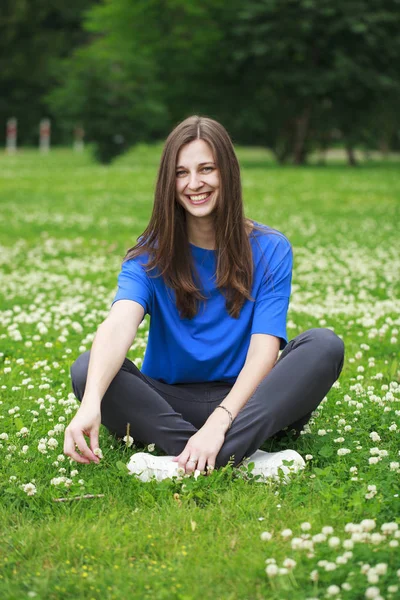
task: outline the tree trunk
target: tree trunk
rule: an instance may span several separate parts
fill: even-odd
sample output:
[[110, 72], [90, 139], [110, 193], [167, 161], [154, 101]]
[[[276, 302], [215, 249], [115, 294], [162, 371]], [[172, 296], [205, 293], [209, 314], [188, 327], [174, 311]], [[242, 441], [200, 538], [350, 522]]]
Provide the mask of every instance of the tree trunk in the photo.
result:
[[379, 147], [384, 159], [387, 159], [388, 157], [390, 146], [389, 140], [390, 136], [386, 134], [382, 134], [382, 136], [379, 142]]
[[294, 164], [299, 165], [304, 164], [305, 160], [306, 153], [305, 148], [305, 144], [307, 137], [309, 126], [311, 114], [311, 105], [308, 105], [304, 110], [301, 116], [296, 119], [295, 134], [294, 144], [293, 151], [293, 156]]
[[346, 143], [346, 147], [345, 145], [348, 160], [348, 164], [351, 166], [357, 166], [357, 162], [352, 144], [348, 143]]

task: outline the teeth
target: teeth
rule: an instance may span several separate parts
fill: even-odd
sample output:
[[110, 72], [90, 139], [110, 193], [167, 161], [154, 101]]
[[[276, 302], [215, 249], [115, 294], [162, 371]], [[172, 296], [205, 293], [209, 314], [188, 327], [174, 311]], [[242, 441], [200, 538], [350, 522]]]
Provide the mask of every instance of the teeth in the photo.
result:
[[199, 201], [205, 199], [210, 194], [208, 193], [204, 193], [204, 194], [193, 196], [189, 196], [192, 201]]

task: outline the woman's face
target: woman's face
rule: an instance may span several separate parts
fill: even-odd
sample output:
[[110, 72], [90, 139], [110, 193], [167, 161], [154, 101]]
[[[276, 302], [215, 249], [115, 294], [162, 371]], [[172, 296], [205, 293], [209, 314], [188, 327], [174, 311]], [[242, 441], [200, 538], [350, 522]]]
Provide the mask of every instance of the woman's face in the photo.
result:
[[181, 147], [178, 155], [176, 171], [176, 196], [177, 200], [189, 214], [195, 217], [204, 217], [210, 215], [215, 208], [218, 198], [218, 194], [220, 183], [219, 172], [210, 146], [203, 140], [197, 139]]

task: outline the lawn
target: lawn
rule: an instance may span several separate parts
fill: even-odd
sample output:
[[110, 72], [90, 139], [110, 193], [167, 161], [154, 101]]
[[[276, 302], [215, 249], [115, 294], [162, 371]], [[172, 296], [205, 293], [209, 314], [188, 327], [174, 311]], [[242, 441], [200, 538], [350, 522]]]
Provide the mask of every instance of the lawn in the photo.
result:
[[[275, 600], [400, 598], [400, 528], [399, 489], [400, 473], [399, 296], [400, 238], [400, 189], [399, 162], [366, 162], [354, 170], [337, 160], [325, 166], [277, 167], [261, 149], [240, 149], [246, 215], [283, 231], [294, 246], [294, 275], [288, 321], [289, 339], [310, 327], [329, 327], [344, 339], [347, 358], [341, 375], [298, 440], [266, 441], [264, 450], [294, 449], [307, 458], [305, 470], [293, 476], [289, 484], [262, 484], [228, 466], [206, 477], [143, 483], [126, 473], [125, 465], [133, 451], [101, 429], [100, 442], [104, 457], [99, 464], [80, 465], [63, 456], [63, 431], [78, 407], [70, 386], [69, 367], [79, 354], [89, 348], [97, 327], [107, 314], [113, 297], [122, 257], [148, 223], [161, 146], [141, 146], [107, 168], [93, 163], [88, 155], [60, 149], [43, 156], [30, 149], [13, 156], [0, 155], [0, 496], [0, 599], [73, 600], [149, 599], [156, 600]], [[146, 344], [147, 318], [128, 355], [140, 366]], [[91, 499], [70, 500], [86, 494], [102, 495]]]

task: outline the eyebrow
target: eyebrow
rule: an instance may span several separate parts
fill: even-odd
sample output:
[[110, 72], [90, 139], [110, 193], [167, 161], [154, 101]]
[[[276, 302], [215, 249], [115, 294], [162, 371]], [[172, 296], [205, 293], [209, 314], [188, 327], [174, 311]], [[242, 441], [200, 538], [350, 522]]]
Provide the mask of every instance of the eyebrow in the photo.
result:
[[[198, 167], [199, 166], [203, 166], [207, 164], [214, 164], [214, 162], [212, 161], [206, 161], [208, 162], [199, 163]], [[176, 167], [177, 169], [182, 168], [187, 168], [181, 165], [180, 165]]]

